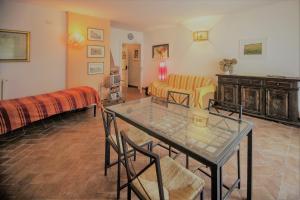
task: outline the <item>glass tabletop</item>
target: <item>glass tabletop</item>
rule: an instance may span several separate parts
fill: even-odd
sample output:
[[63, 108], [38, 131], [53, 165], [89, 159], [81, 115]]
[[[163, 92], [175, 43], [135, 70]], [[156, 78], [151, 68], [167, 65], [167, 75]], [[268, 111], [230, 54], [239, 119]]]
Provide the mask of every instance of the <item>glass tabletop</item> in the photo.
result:
[[177, 105], [169, 104], [166, 106], [155, 103], [151, 101], [151, 97], [149, 97], [120, 104], [108, 107], [107, 109], [116, 113], [119, 117], [132, 122], [156, 134], [154, 137], [157, 136], [164, 138], [214, 163], [218, 160], [223, 152], [230, 146], [240, 141], [243, 136], [247, 134], [252, 127], [252, 123], [244, 121], [239, 121], [211, 114], [206, 110], [188, 108]]

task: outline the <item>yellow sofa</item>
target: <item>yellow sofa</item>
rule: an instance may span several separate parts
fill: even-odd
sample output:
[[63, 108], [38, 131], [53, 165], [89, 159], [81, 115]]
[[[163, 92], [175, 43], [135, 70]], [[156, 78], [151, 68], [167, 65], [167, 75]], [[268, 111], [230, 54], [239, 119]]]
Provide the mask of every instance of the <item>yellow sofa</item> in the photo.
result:
[[214, 94], [216, 89], [216, 85], [214, 79], [212, 78], [199, 76], [185, 75], [174, 74], [170, 74], [167, 79], [168, 80], [162, 81], [156, 81], [152, 82], [148, 88], [149, 94], [154, 96], [166, 98], [168, 91], [173, 91], [185, 93], [190, 94], [190, 105], [199, 108], [206, 108], [208, 105], [208, 101], [210, 98], [214, 98]]

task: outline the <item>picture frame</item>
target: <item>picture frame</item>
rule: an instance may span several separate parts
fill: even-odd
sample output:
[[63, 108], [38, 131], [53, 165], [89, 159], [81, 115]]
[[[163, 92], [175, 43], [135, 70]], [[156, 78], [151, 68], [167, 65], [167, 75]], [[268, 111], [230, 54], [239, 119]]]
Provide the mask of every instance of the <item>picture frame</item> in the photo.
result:
[[24, 31], [12, 30], [0, 29], [0, 62], [29, 62], [30, 60], [30, 32]]
[[87, 31], [87, 39], [91, 41], [103, 41], [104, 39], [104, 30], [102, 29], [92, 28], [88, 28]]
[[160, 45], [156, 45], [152, 46], [152, 58], [156, 59], [157, 58], [169, 58], [169, 44], [158, 44]]
[[104, 46], [98, 45], [88, 45], [87, 48], [87, 57], [90, 58], [104, 58], [105, 56], [105, 50]]
[[257, 59], [260, 58], [264, 58], [266, 57], [267, 49], [267, 38], [259, 38], [257, 39], [252, 39], [240, 40], [239, 43], [239, 57], [242, 58], [253, 58]]
[[102, 62], [89, 62], [88, 65], [88, 75], [103, 74], [104, 72], [104, 63]]
[[140, 50], [138, 49], [134, 49], [133, 54], [133, 60], [138, 61], [140, 60]]

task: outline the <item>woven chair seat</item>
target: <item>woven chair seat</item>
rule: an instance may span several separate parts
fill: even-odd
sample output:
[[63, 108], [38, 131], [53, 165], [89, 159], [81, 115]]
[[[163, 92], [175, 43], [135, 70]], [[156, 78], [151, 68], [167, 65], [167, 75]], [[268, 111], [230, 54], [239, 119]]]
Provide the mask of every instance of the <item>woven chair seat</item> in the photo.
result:
[[[137, 144], [137, 145], [142, 146], [152, 141], [153, 139], [153, 138], [141, 130], [136, 128], [132, 126], [129, 126], [131, 127], [121, 130], [124, 131], [126, 133], [129, 138]], [[121, 136], [119, 134], [119, 141], [121, 153], [123, 153], [123, 149], [121, 140]], [[117, 143], [116, 138], [115, 136], [111, 138], [116, 145]], [[128, 150], [131, 151], [132, 149], [130, 146]]]
[[[161, 170], [163, 185], [164, 196], [166, 200], [170, 199], [173, 200], [192, 200], [196, 198], [202, 190], [204, 186], [204, 180], [194, 174], [169, 157], [167, 156], [160, 159]], [[133, 182], [133, 186], [147, 199], [155, 200], [159, 200], [158, 184], [156, 180], [156, 172], [155, 165], [153, 165], [137, 178]], [[145, 192], [146, 189], [147, 195]]]

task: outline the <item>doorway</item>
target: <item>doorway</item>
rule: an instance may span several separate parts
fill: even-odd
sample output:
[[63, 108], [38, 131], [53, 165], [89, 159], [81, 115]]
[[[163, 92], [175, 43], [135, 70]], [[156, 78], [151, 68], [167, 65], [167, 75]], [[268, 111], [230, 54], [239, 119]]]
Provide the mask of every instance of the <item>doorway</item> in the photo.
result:
[[141, 45], [139, 44], [129, 44], [125, 43], [123, 44], [122, 45], [122, 76], [121, 80], [123, 85], [122, 86], [123, 91], [127, 91], [127, 87], [131, 87], [136, 88], [141, 91]]

